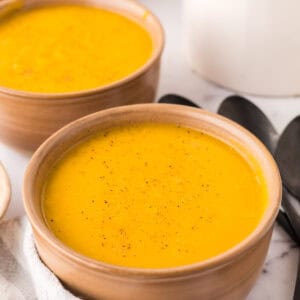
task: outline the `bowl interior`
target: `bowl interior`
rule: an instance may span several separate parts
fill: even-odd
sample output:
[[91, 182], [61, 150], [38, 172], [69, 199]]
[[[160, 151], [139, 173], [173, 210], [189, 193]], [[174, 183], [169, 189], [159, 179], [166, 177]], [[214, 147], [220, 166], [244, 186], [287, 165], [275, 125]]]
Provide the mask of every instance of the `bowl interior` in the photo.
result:
[[22, 97], [39, 98], [58, 98], [63, 97], [65, 98], [88, 94], [106, 90], [118, 86], [139, 76], [158, 60], [162, 52], [164, 45], [164, 34], [163, 29], [158, 18], [151, 13], [148, 9], [140, 4], [136, 1], [128, 0], [116, 0], [112, 1], [106, 0], [25, 0], [21, 9], [25, 9], [39, 6], [61, 4], [67, 4], [91, 6], [97, 7], [109, 10], [113, 12], [118, 13], [136, 22], [150, 34], [153, 44], [153, 51], [151, 56], [145, 64], [132, 73], [125, 77], [110, 84], [102, 86], [98, 88], [89, 89], [81, 91], [58, 93], [44, 93], [21, 91], [0, 86], [0, 91], [9, 94], [17, 95]]
[[[264, 146], [250, 133], [235, 123], [221, 116], [199, 109], [166, 104], [142, 104], [119, 107], [102, 111], [80, 119], [66, 126], [51, 137], [42, 145], [34, 155], [27, 170], [24, 183], [24, 198], [25, 208], [34, 229], [56, 248], [75, 259], [103, 268], [104, 266], [118, 270], [127, 268], [128, 272], [155, 273], [162, 273], [176, 271], [186, 271], [195, 268], [204, 268], [225, 262], [254, 245], [256, 241], [263, 237], [273, 224], [280, 204], [281, 190], [280, 176], [274, 160]], [[49, 171], [59, 158], [73, 145], [96, 132], [118, 125], [145, 121], [150, 122], [171, 123], [206, 132], [238, 148], [247, 150], [259, 163], [266, 181], [269, 199], [267, 208], [261, 221], [253, 233], [233, 248], [217, 256], [199, 263], [187, 266], [164, 269], [137, 269], [114, 266], [90, 259], [79, 254], [63, 245], [50, 231], [46, 225], [43, 217], [40, 203], [43, 186]]]

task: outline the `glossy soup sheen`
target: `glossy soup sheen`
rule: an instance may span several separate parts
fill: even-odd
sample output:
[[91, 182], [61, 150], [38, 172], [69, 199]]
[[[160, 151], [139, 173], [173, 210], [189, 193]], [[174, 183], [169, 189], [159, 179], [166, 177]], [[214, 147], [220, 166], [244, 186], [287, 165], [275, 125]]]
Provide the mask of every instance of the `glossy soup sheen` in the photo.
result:
[[0, 19], [0, 86], [26, 91], [48, 93], [73, 92], [96, 88], [113, 83], [132, 73], [145, 64], [152, 54], [152, 40], [148, 32], [137, 23], [121, 15], [101, 9], [86, 6], [66, 5], [55, 5], [18, 11]]
[[75, 146], [62, 157], [50, 173], [47, 179], [42, 200], [44, 213], [48, 225], [58, 239], [75, 250], [89, 257], [105, 262], [123, 266], [147, 268], [159, 268], [179, 266], [202, 261], [224, 252], [243, 240], [256, 228], [264, 212], [267, 202], [266, 185], [260, 168], [255, 160], [249, 156], [248, 161], [230, 146], [207, 134], [178, 126], [169, 124], [142, 123], [121, 126], [95, 135]]

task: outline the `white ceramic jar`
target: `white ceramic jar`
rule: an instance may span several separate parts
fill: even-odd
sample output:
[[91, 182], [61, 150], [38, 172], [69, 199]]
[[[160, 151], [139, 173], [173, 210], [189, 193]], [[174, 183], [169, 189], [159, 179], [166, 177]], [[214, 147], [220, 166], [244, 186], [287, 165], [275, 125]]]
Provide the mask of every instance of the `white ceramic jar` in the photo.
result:
[[256, 94], [273, 96], [288, 95], [300, 95], [300, 0], [184, 0], [184, 37], [187, 57], [191, 67], [205, 78], [225, 87], [238, 91]]

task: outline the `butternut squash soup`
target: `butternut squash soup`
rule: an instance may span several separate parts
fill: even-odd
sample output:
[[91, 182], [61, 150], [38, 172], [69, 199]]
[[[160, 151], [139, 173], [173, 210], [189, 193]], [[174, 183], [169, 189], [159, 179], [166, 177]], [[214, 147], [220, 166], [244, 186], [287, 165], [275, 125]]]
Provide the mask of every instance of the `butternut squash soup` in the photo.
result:
[[205, 133], [170, 124], [148, 123], [124, 125], [93, 135], [71, 149], [61, 157], [49, 174], [44, 187], [42, 202], [43, 211], [47, 224], [56, 237], [71, 248], [91, 258], [116, 265], [146, 268], [159, 268], [180, 266], [197, 262], [213, 257], [231, 248], [247, 237], [256, 227], [260, 221], [267, 205], [267, 193], [265, 180], [255, 159], [237, 147], [226, 144], [217, 138]]
[[34, 92], [51, 93], [71, 92], [91, 89], [110, 84], [119, 80], [134, 72], [146, 63], [152, 53], [152, 40], [149, 33], [140, 25], [134, 21], [122, 15], [94, 7], [71, 5], [54, 5], [18, 11], [0, 19], [0, 86], [18, 90]]

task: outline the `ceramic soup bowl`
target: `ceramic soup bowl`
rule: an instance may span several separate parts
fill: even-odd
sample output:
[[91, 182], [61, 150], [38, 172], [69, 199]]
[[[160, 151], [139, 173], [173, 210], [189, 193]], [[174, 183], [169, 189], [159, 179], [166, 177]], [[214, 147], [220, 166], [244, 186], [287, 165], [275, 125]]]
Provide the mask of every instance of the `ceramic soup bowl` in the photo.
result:
[[18, 147], [29, 150], [34, 150], [48, 137], [58, 129], [70, 122], [80, 117], [103, 109], [121, 105], [149, 102], [154, 100], [159, 78], [160, 59], [164, 43], [164, 34], [159, 21], [154, 15], [136, 1], [122, 0], [110, 1], [105, 0], [24, 0], [24, 9], [41, 5], [64, 4], [82, 4], [107, 9], [113, 12], [119, 13], [135, 21], [149, 33], [153, 42], [153, 53], [147, 62], [141, 67], [132, 73], [120, 80], [108, 85], [94, 89], [77, 92], [55, 93], [44, 93], [28, 92], [10, 89], [0, 86], [0, 138], [4, 141]]
[[[62, 281], [72, 292], [94, 299], [129, 300], [178, 299], [182, 300], [203, 299], [233, 300], [244, 299], [250, 290], [261, 271], [269, 246], [275, 219], [280, 205], [281, 195], [281, 181], [277, 167], [272, 157], [260, 141], [247, 131], [235, 123], [221, 116], [200, 109], [166, 104], [137, 104], [104, 110], [80, 119], [64, 127], [49, 138], [37, 151], [33, 156], [25, 175], [23, 195], [26, 212], [33, 229], [37, 249], [42, 260]], [[105, 130], [117, 125], [127, 124], [129, 122], [146, 122], [144, 121], [176, 124], [196, 130], [210, 133], [224, 141], [237, 143], [255, 157], [262, 170], [266, 183], [268, 194], [268, 203], [262, 218], [254, 231], [241, 242], [227, 251], [209, 259], [194, 264], [177, 267], [155, 269], [123, 267], [102, 262], [88, 258], [70, 249], [57, 239], [47, 226], [41, 210], [41, 197], [42, 189], [49, 171], [61, 156], [76, 143], [98, 131]]]

